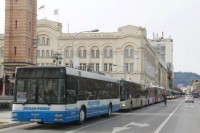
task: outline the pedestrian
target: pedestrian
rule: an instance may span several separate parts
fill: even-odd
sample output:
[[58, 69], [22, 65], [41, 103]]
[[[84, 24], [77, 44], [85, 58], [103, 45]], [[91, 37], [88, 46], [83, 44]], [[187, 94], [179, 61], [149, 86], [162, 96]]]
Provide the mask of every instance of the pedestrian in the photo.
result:
[[162, 95], [164, 100], [165, 106], [167, 103], [167, 98], [166, 91], [164, 90]]

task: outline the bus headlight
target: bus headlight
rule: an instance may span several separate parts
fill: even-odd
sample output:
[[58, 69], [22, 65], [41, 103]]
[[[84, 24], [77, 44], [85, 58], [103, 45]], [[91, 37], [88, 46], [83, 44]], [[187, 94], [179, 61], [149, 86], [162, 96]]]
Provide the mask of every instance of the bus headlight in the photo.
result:
[[55, 114], [55, 117], [62, 117], [64, 115], [62, 114]]
[[17, 113], [12, 113], [12, 117], [18, 116], [17, 115]]
[[125, 107], [125, 103], [124, 103], [120, 106]]

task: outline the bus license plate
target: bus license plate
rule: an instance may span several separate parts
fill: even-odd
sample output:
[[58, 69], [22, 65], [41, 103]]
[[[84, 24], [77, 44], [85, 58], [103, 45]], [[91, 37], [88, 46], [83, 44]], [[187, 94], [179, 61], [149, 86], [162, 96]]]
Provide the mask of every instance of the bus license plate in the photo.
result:
[[41, 122], [41, 119], [32, 119], [29, 121], [34, 122]]

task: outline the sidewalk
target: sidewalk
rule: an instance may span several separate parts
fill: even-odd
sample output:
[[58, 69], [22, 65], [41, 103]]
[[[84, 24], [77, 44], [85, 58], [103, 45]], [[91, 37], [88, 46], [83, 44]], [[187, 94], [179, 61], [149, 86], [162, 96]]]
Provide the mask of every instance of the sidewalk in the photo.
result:
[[26, 123], [22, 123], [16, 122], [11, 121], [11, 111], [9, 110], [0, 110], [0, 129], [9, 127], [14, 126], [25, 124]]

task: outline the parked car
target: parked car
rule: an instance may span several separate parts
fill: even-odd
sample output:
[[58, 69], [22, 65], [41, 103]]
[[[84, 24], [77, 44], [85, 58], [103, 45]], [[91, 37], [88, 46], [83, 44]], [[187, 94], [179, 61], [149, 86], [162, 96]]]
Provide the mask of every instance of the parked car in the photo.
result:
[[185, 103], [188, 102], [194, 103], [194, 99], [192, 95], [186, 95], [185, 98]]
[[198, 98], [199, 96], [199, 94], [197, 93], [192, 93], [193, 97], [194, 98]]

